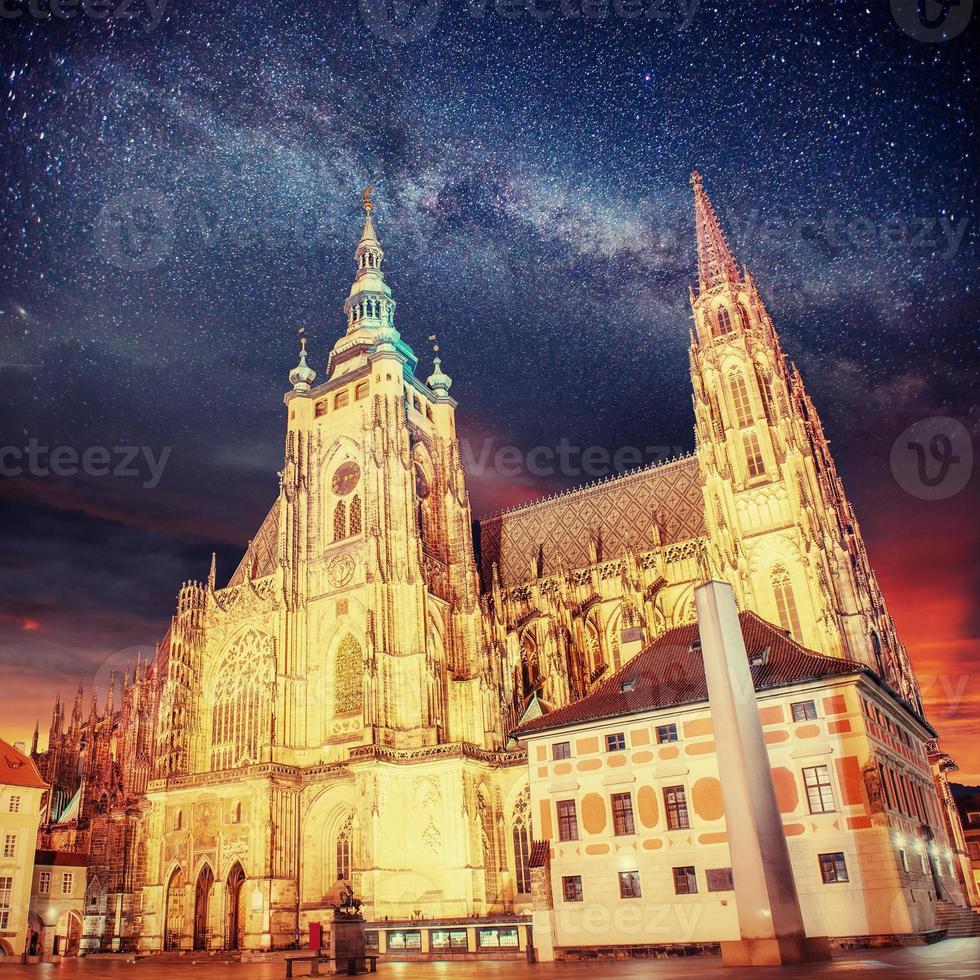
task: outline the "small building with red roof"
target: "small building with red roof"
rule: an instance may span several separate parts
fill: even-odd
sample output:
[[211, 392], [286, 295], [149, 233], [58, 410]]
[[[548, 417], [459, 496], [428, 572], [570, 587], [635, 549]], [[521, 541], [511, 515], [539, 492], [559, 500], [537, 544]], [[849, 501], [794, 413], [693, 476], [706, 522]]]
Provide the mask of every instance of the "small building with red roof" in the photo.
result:
[[20, 745], [13, 745], [0, 739], [0, 956], [21, 957], [28, 952], [30, 935], [29, 910], [37, 833], [46, 812], [48, 785], [42, 778], [35, 764]]
[[[537, 840], [533, 847], [534, 939], [542, 960], [704, 949], [739, 937], [723, 797], [697, 623], [668, 630], [583, 700], [525, 718], [513, 735], [527, 746], [532, 812]], [[936, 732], [864, 664], [814, 653], [753, 612], [738, 616], [754, 689], [743, 693], [756, 701], [807, 935], [861, 945], [924, 941], [933, 937], [944, 906], [964, 902], [934, 788], [926, 749]]]

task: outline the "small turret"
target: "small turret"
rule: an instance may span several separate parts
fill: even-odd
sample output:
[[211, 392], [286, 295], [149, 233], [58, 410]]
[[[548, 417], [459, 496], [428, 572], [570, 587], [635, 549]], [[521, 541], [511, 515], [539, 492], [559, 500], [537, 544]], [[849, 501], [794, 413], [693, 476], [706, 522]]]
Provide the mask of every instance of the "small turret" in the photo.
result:
[[298, 364], [292, 370], [289, 375], [289, 379], [294, 391], [303, 392], [309, 391], [317, 375], [316, 371], [307, 364], [306, 338], [302, 337], [300, 341], [301, 347]]
[[437, 354], [433, 360], [433, 373], [428, 377], [426, 382], [429, 388], [439, 397], [448, 397], [449, 390], [453, 382], [451, 377], [444, 373], [441, 369], [441, 359]]

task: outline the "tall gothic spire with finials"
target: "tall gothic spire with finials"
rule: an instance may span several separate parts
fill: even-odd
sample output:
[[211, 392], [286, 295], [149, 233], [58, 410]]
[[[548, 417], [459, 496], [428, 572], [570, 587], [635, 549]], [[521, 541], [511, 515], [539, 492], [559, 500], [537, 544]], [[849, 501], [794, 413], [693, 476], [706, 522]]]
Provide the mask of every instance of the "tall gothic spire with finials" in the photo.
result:
[[696, 229], [700, 292], [710, 291], [725, 285], [734, 286], [740, 279], [738, 268], [707, 193], [704, 189], [701, 174], [695, 170], [690, 177], [694, 188]]

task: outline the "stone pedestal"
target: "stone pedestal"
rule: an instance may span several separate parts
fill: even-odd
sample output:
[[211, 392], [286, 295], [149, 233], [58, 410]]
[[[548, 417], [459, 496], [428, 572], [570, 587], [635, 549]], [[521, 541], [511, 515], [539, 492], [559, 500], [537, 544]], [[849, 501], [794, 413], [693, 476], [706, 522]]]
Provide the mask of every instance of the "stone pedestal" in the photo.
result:
[[740, 940], [721, 943], [724, 965], [755, 966], [784, 965], [831, 958], [827, 938], [813, 940], [806, 936], [786, 839], [773, 785], [768, 751], [766, 746], [733, 591], [727, 583], [711, 581], [696, 588], [695, 595], [702, 652], [712, 718], [732, 867]]
[[331, 956], [335, 961], [335, 969], [338, 974], [347, 974], [348, 960], [353, 959], [357, 961], [354, 969], [360, 969], [364, 967], [363, 958], [365, 954], [365, 920], [359, 915], [354, 916], [337, 912], [331, 924], [330, 945]]

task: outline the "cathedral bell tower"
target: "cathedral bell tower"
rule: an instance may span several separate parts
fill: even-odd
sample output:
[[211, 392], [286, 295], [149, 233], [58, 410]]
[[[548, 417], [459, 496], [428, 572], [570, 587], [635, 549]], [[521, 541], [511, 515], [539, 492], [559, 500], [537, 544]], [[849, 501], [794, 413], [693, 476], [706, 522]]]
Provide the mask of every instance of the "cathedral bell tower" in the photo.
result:
[[364, 224], [355, 252], [356, 275], [343, 307], [347, 327], [329, 354], [326, 379], [318, 385], [304, 345], [286, 397], [288, 424], [279, 520], [286, 607], [295, 611], [284, 625], [287, 666], [311, 688], [304, 696], [306, 741], [315, 743], [320, 732], [326, 746], [359, 742], [408, 747], [461, 739], [484, 744], [486, 724], [468, 706], [479, 705], [477, 580], [472, 548], [469, 501], [464, 485], [449, 378], [438, 361], [426, 383], [415, 374], [419, 359], [394, 326], [395, 301], [382, 269], [384, 254], [374, 226], [374, 204], [370, 187], [363, 194]]
[[699, 173], [692, 174], [698, 255], [698, 290], [691, 292], [694, 327], [691, 333], [690, 359], [696, 427], [696, 450], [702, 475], [711, 573], [731, 582], [741, 608], [751, 608], [786, 630], [805, 647], [867, 663], [914, 706], [920, 706], [917, 685], [874, 576], [854, 513], [845, 495], [820, 420], [796, 367], [787, 362], [772, 322], [749, 271], [738, 269]]

